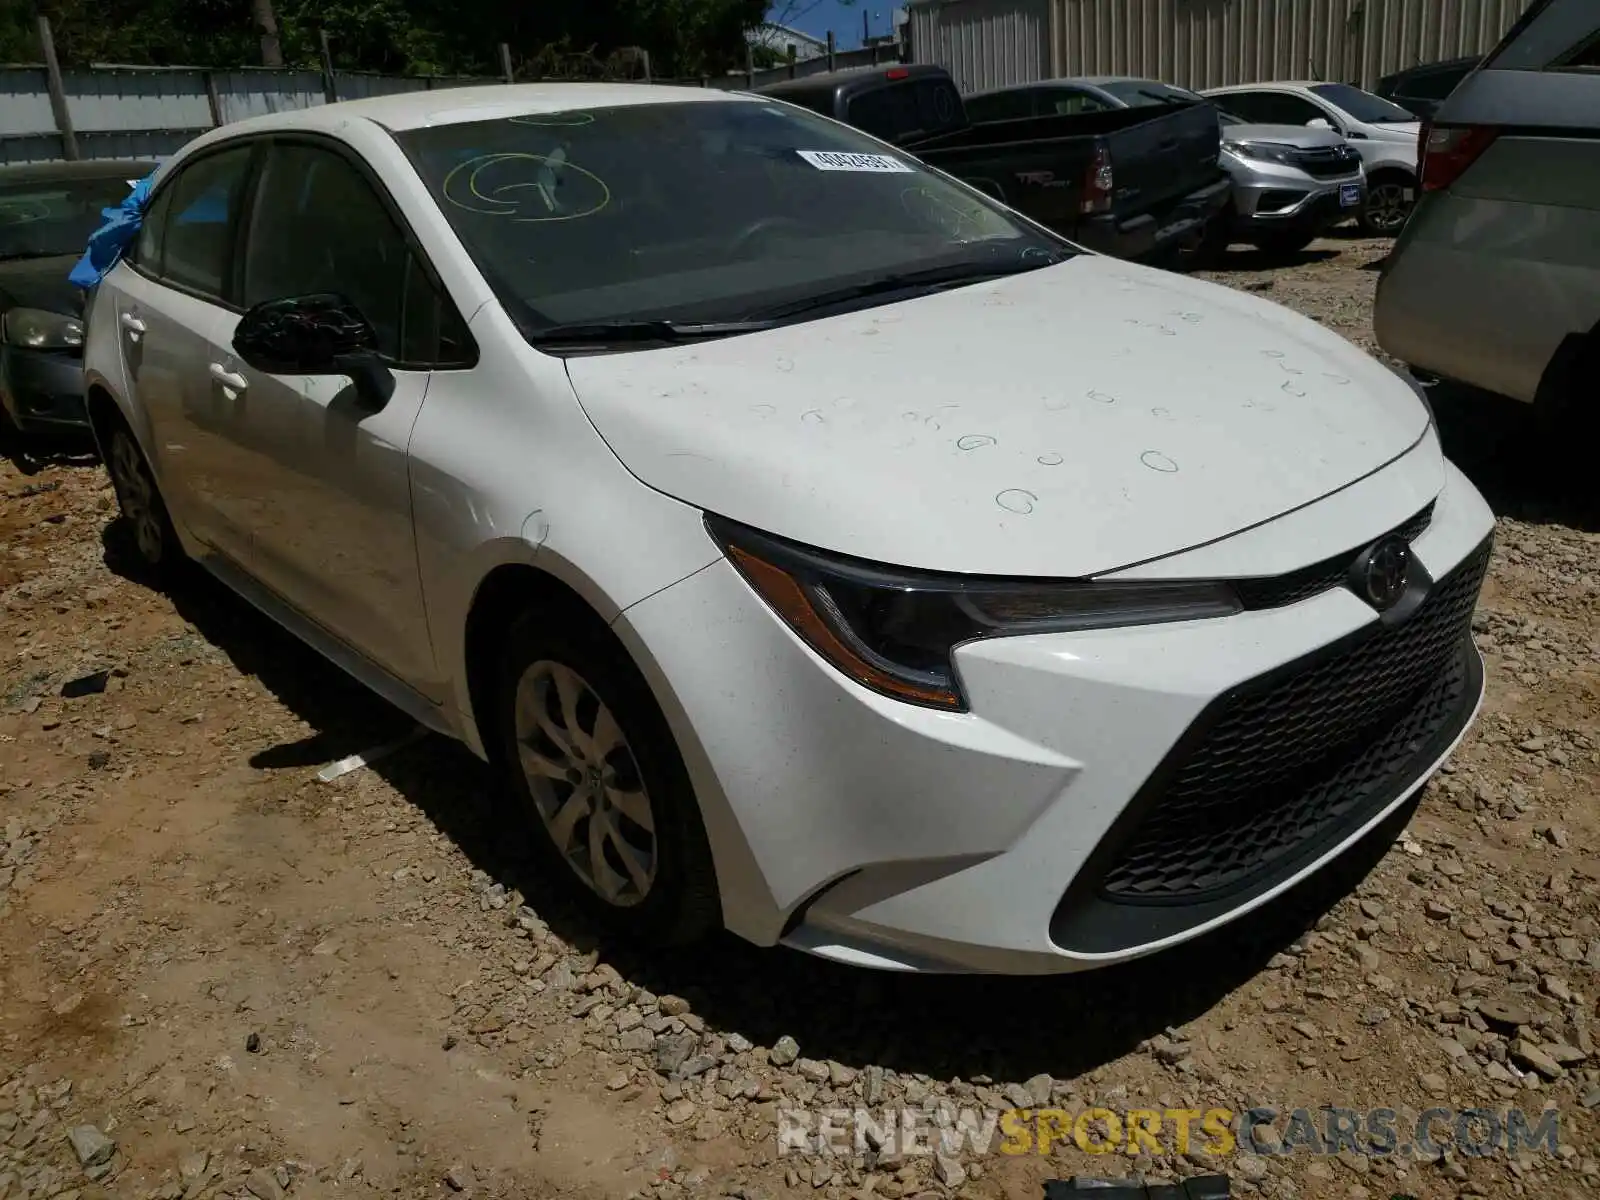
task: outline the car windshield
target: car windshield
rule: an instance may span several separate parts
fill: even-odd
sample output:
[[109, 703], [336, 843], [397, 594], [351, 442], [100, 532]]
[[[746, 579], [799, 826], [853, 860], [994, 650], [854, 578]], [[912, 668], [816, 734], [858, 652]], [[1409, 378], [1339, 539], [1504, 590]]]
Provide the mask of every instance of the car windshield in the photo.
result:
[[1101, 89], [1130, 107], [1142, 107], [1146, 106], [1203, 103], [1203, 98], [1184, 89], [1154, 81], [1140, 80], [1111, 81], [1100, 85]]
[[0, 260], [82, 254], [90, 235], [103, 223], [102, 210], [122, 204], [133, 184], [123, 176], [109, 176], [52, 180], [33, 179], [25, 183], [0, 183]]
[[1368, 124], [1413, 123], [1418, 119], [1414, 114], [1378, 96], [1347, 84], [1315, 84], [1310, 90], [1345, 113], [1355, 121]]
[[529, 337], [551, 327], [628, 321], [713, 322], [756, 318], [777, 307], [803, 309], [808, 301], [914, 273], [943, 272], [948, 281], [1050, 265], [1076, 252], [1069, 243], [1011, 217], [1000, 207], [861, 134], [799, 109], [765, 100], [720, 99], [627, 105], [428, 127], [395, 135], [480, 269]]

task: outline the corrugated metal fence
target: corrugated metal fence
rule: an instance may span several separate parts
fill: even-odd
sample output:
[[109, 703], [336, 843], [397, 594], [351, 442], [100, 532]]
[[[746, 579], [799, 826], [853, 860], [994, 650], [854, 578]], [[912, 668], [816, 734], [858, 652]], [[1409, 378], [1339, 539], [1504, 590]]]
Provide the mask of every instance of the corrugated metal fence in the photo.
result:
[[[99, 67], [61, 73], [68, 111], [80, 158], [156, 157], [172, 153], [194, 137], [218, 125], [266, 113], [315, 106], [326, 102], [325, 80], [321, 71], [253, 69], [225, 71], [179, 68]], [[63, 141], [54, 119], [44, 66], [0, 66], [0, 164], [63, 159]], [[402, 92], [505, 82], [495, 77], [409, 77], [337, 72], [334, 80], [339, 100], [349, 100]], [[831, 64], [827, 56], [774, 69], [684, 82], [727, 89], [740, 89], [827, 70]], [[832, 65], [843, 68], [891, 61], [894, 51], [880, 47], [836, 53]]]
[[924, 0], [909, 9], [913, 60], [945, 65], [965, 92], [1058, 76], [1109, 74], [1152, 77], [1195, 89], [1278, 79], [1319, 78], [1373, 87], [1384, 74], [1418, 63], [1487, 52], [1532, 0]]

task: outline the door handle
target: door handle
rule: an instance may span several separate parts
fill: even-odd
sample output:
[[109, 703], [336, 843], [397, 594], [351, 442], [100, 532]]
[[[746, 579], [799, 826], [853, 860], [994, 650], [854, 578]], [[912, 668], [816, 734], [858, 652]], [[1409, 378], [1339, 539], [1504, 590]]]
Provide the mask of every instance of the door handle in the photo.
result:
[[146, 332], [146, 324], [131, 313], [125, 312], [121, 314], [120, 321], [124, 329], [130, 334], [131, 340], [137, 341], [139, 337]]
[[228, 371], [222, 364], [213, 362], [209, 366], [209, 373], [212, 378], [226, 388], [236, 392], [244, 392], [248, 386], [248, 381], [240, 374]]

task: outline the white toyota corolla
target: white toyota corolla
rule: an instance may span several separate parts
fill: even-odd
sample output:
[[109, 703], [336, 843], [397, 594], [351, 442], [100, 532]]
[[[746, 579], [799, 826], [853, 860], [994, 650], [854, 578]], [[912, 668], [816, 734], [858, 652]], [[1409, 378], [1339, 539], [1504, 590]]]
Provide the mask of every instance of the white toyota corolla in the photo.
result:
[[651, 939], [682, 939], [715, 927], [862, 965], [917, 970], [1064, 972], [1145, 955], [1257, 909], [1348, 847], [1420, 788], [1472, 722], [1484, 679], [1469, 624], [1488, 560], [1493, 518], [1473, 486], [1445, 460], [1420, 393], [1336, 334], [1257, 297], [1085, 252], [870, 137], [775, 101], [702, 89], [572, 84], [417, 93], [245, 120], [198, 138], [159, 170], [137, 239], [93, 294], [85, 353], [90, 413], [136, 550], [152, 568], [191, 558], [418, 720], [499, 764], [549, 866], [599, 917]]

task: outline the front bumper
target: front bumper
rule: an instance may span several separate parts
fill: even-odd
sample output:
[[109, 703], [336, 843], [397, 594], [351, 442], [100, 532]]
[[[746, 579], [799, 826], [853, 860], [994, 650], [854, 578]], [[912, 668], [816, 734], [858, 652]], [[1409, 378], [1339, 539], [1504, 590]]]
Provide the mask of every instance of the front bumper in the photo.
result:
[[[1357, 216], [1365, 203], [1367, 190], [1365, 176], [1358, 172], [1342, 178], [1317, 179], [1299, 172], [1291, 172], [1280, 178], [1265, 178], [1235, 186], [1234, 197], [1237, 230], [1249, 232], [1261, 232], [1291, 228], [1320, 231], [1342, 220]], [[1341, 189], [1351, 186], [1358, 188], [1356, 202], [1348, 205], [1341, 203]]]
[[1224, 177], [1201, 189], [1178, 198], [1154, 210], [1129, 217], [1107, 214], [1090, 217], [1080, 221], [1072, 235], [1073, 240], [1091, 250], [1129, 260], [1148, 258], [1182, 243], [1205, 228], [1227, 203], [1232, 192], [1232, 181]]
[[80, 354], [70, 352], [34, 350], [13, 346], [0, 346], [0, 402], [21, 430], [87, 431], [88, 425], [84, 403], [83, 362]]
[[1338, 583], [1297, 600], [1219, 620], [974, 642], [957, 651], [957, 664], [973, 711], [956, 715], [911, 707], [869, 693], [832, 671], [782, 625], [725, 561], [630, 608], [620, 621], [666, 707], [701, 800], [730, 929], [763, 944], [778, 941], [844, 962], [903, 970], [1047, 973], [1080, 970], [1135, 958], [1196, 937], [1267, 903], [1349, 847], [1414, 794], [1468, 728], [1482, 695], [1482, 669], [1468, 632], [1494, 519], [1472, 485], [1453, 469], [1412, 549], [1435, 583], [1424, 608], [1392, 629]]

